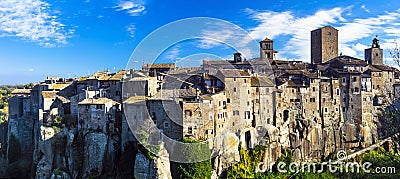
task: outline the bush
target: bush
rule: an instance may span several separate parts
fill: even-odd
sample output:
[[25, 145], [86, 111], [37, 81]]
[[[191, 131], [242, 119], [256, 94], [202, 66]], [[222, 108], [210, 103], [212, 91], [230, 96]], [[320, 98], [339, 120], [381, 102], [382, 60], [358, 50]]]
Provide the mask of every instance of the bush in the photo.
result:
[[[181, 163], [171, 162], [172, 171], [176, 171], [178, 173], [172, 173], [174, 178], [199, 178], [206, 179], [211, 178], [211, 172], [212, 168], [211, 159], [211, 153], [209, 148], [207, 144], [201, 143], [200, 142], [184, 138], [183, 141], [185, 143], [191, 143], [196, 145], [187, 145], [186, 148], [180, 149], [180, 151], [176, 151], [175, 155], [183, 155], [188, 163]], [[205, 158], [209, 159], [204, 161], [199, 162], [195, 162]], [[177, 175], [178, 176], [174, 176], [174, 174]]]
[[[256, 166], [257, 168], [260, 162], [261, 162], [265, 152], [265, 147], [263, 146], [257, 146], [253, 149], [245, 150], [239, 145], [240, 162], [228, 168], [226, 172], [227, 176], [227, 178], [252, 178], [256, 177]], [[258, 175], [259, 178], [262, 175]]]

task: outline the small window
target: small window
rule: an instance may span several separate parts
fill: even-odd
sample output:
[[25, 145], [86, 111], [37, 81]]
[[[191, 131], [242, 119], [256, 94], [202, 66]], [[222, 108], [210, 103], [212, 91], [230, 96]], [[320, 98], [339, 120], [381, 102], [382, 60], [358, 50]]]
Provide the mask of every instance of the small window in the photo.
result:
[[185, 115], [186, 117], [191, 116], [192, 116], [192, 111], [190, 110], [185, 110]]
[[99, 104], [101, 105], [96, 105], [96, 109], [100, 110], [103, 109], [103, 105]]
[[164, 128], [169, 128], [170, 127], [169, 122], [165, 122], [164, 124]]
[[234, 93], [235, 92], [237, 91], [235, 86], [233, 89]]

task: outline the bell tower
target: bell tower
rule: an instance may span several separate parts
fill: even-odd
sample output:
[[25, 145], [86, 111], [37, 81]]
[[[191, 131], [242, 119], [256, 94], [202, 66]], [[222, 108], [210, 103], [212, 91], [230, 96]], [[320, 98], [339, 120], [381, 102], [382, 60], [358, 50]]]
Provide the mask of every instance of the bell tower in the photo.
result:
[[365, 61], [369, 63], [369, 64], [378, 65], [382, 65], [383, 63], [383, 51], [380, 47], [379, 40], [377, 36], [373, 39], [371, 48], [365, 49]]
[[278, 52], [274, 50], [273, 45], [273, 40], [266, 38], [264, 40], [260, 41], [260, 59], [265, 60], [276, 60], [277, 58], [277, 54]]

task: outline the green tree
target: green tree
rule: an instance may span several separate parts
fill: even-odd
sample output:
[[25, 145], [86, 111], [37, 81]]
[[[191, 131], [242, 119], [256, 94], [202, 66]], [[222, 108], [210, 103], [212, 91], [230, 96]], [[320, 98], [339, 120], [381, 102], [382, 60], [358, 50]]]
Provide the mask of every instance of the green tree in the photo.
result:
[[[192, 145], [187, 145], [181, 149], [176, 151], [175, 155], [183, 155], [188, 163], [179, 163], [171, 162], [171, 168], [174, 168], [177, 172], [173, 178], [180, 178], [203, 179], [207, 179], [211, 178], [211, 172], [212, 168], [211, 159], [211, 152], [207, 144], [201, 143], [200, 142], [184, 138], [182, 143], [189, 143]], [[205, 158], [209, 160], [201, 161], [201, 160]], [[196, 162], [200, 161], [202, 162]]]

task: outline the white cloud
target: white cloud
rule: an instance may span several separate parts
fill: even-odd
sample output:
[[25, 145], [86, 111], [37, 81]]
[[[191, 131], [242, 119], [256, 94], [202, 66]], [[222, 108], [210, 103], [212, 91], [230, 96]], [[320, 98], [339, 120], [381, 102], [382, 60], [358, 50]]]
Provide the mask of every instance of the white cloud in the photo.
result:
[[233, 37], [234, 33], [235, 32], [230, 29], [222, 29], [218, 31], [212, 30], [205, 30], [202, 32], [203, 36], [198, 45], [199, 48], [204, 49], [210, 49], [221, 45], [227, 41], [229, 39]]
[[132, 23], [128, 25], [127, 24], [126, 29], [130, 37], [133, 38], [135, 37], [135, 33], [136, 29], [135, 25]]
[[166, 58], [172, 60], [177, 60], [178, 57], [180, 53], [181, 52], [180, 47], [181, 46], [177, 45], [176, 46], [171, 49], [173, 50], [168, 51], [166, 55]]
[[366, 12], [369, 13], [370, 11], [371, 10], [367, 9], [365, 5], [362, 5], [361, 8], [362, 9]]
[[143, 2], [142, 1], [132, 0], [129, 0], [125, 1], [119, 1], [117, 6], [115, 7], [117, 10], [118, 11], [124, 11], [131, 15], [132, 16], [138, 16], [144, 13], [145, 11], [145, 7]]
[[52, 47], [64, 44], [67, 44], [67, 39], [70, 38], [73, 33], [73, 30], [65, 31], [65, 25], [60, 22], [59, 21], [58, 17], [54, 15], [55, 13], [50, 10], [50, 5], [44, 1], [38, 0], [29, 0], [25, 1], [17, 0], [0, 0], [0, 37], [18, 37], [25, 40], [39, 43], [41, 45], [47, 47]]
[[315, 29], [329, 24], [333, 24], [339, 22], [345, 21], [341, 14], [347, 9], [339, 8], [334, 8], [329, 10], [321, 10], [312, 15], [304, 17], [298, 17], [294, 16], [292, 12], [288, 11], [284, 12], [262, 11], [257, 11], [248, 9], [246, 10], [250, 15], [253, 20], [260, 22], [258, 26], [250, 29], [250, 35], [255, 39], [260, 40], [266, 37], [273, 39], [275, 37], [282, 35], [289, 35], [290, 37], [289, 41], [285, 44], [285, 48], [280, 51], [283, 56], [290, 55], [294, 55], [302, 60], [309, 61], [310, 57], [310, 31]]
[[31, 68], [27, 70], [30, 72], [33, 72], [34, 70], [35, 69]]
[[[284, 49], [279, 49], [280, 56], [284, 58], [288, 56], [294, 56], [304, 61], [310, 61], [310, 31], [327, 25], [331, 25], [335, 27], [339, 30], [339, 53], [341, 53], [359, 58], [363, 58], [365, 48], [369, 48], [372, 38], [376, 35], [389, 38], [387, 41], [400, 38], [400, 10], [392, 12], [385, 12], [384, 14], [373, 17], [368, 16], [362, 18], [346, 19], [342, 16], [345, 12], [352, 11], [352, 7], [342, 8], [341, 7], [325, 10], [320, 10], [312, 15], [301, 17], [293, 15], [290, 11], [283, 12], [263, 11], [258, 11], [250, 9], [245, 9], [245, 12], [249, 14], [251, 18], [260, 23], [255, 27], [250, 29], [250, 35], [255, 39], [260, 40], [267, 37], [272, 39], [279, 36], [285, 36], [289, 37], [288, 43], [284, 44]], [[384, 48], [391, 45], [385, 42], [381, 46]], [[368, 44], [363, 44], [366, 39]]]
[[[347, 55], [354, 54], [357, 54], [354, 56], [362, 59], [364, 55], [364, 49], [370, 45], [372, 38], [376, 35], [382, 36], [386, 38], [385, 42], [386, 41], [392, 41], [391, 37], [400, 37], [400, 29], [399, 25], [397, 25], [400, 21], [400, 11], [398, 10], [394, 12], [388, 12], [383, 15], [380, 15], [376, 17], [371, 17], [359, 18], [343, 23], [338, 27], [339, 31], [339, 51], [340, 51]], [[363, 39], [368, 39], [368, 45], [359, 44], [356, 42]], [[385, 44], [380, 47], [385, 48], [389, 46]], [[354, 50], [350, 53], [349, 49]], [[357, 43], [355, 46], [352, 44]]]
[[245, 58], [259, 57], [258, 42], [251, 38], [247, 31], [243, 29], [238, 26], [225, 21], [216, 21], [212, 19], [207, 24], [207, 29], [201, 31], [199, 38], [199, 42], [197, 45], [198, 48], [205, 49], [210, 49], [218, 47], [221, 47], [226, 49], [231, 48], [238, 52], [242, 53]]

